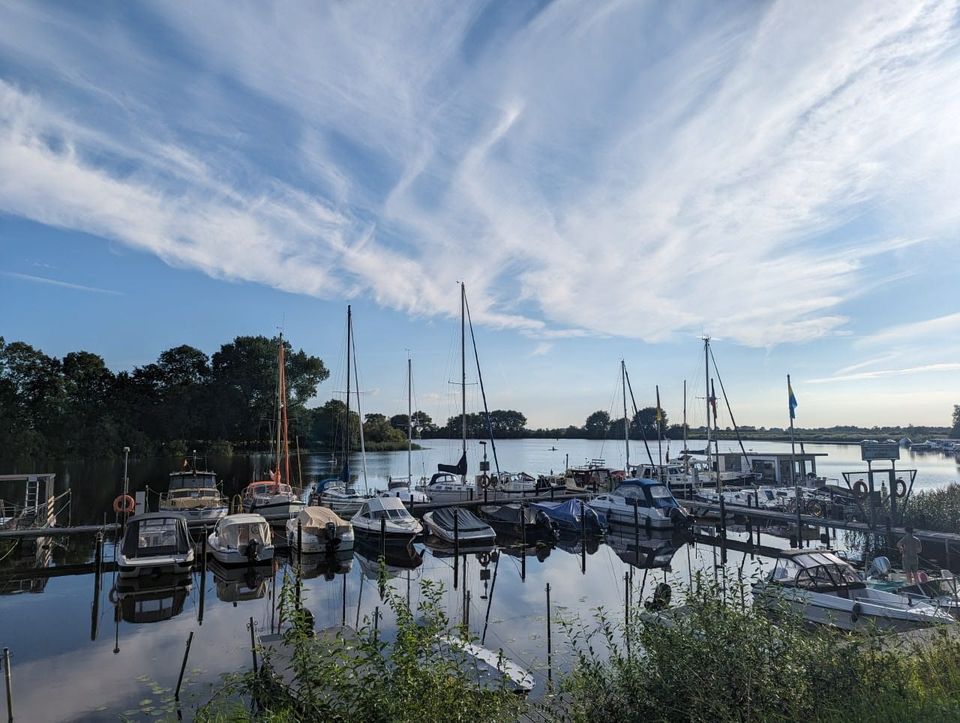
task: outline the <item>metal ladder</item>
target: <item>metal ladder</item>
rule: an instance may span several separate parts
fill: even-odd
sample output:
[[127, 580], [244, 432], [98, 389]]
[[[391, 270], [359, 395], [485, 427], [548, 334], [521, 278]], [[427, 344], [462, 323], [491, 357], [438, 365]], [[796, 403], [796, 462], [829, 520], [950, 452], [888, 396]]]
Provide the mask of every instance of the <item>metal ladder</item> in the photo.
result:
[[35, 477], [27, 480], [25, 500], [25, 511], [30, 511], [37, 512], [39, 497], [39, 479]]

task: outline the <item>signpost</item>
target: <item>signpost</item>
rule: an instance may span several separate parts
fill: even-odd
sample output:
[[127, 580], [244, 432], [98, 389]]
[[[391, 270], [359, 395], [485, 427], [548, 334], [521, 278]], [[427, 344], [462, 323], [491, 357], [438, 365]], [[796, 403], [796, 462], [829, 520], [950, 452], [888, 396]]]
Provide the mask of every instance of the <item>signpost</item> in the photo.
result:
[[900, 456], [900, 444], [894, 441], [880, 442], [870, 440], [861, 441], [861, 457], [863, 461], [886, 460], [899, 460]]

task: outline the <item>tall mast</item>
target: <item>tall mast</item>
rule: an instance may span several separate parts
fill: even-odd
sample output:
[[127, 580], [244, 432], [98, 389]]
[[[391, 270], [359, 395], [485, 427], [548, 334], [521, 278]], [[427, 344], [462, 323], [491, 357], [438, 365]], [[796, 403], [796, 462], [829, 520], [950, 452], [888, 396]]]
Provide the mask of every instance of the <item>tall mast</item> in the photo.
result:
[[[465, 283], [461, 281], [461, 380], [462, 414], [462, 452], [465, 459], [466, 456], [467, 425], [466, 420], [466, 375], [465, 350]], [[465, 483], [467, 475], [463, 474], [461, 480]]]
[[343, 479], [345, 487], [350, 487], [349, 462], [351, 425], [350, 412], [351, 362], [352, 313], [352, 308], [348, 304], [347, 317], [347, 350], [346, 354], [347, 368], [346, 411], [346, 417], [344, 443], [344, 464]]
[[708, 472], [712, 472], [711, 438], [710, 419], [710, 390], [709, 367], [709, 336], [703, 336], [704, 346], [705, 368], [705, 396], [706, 418], [706, 447], [708, 467]]
[[278, 350], [278, 368], [276, 398], [277, 398], [276, 417], [275, 423], [276, 425], [274, 446], [275, 458], [275, 482], [281, 482], [281, 461], [282, 437], [283, 393], [283, 342], [282, 331], [279, 335]]
[[289, 442], [288, 431], [288, 419], [287, 398], [285, 378], [285, 348], [281, 338], [280, 353], [281, 421], [282, 433], [282, 450], [284, 457], [284, 473], [282, 482], [289, 484], [291, 479]]
[[689, 468], [687, 433], [687, 381], [684, 379], [683, 386], [683, 432], [684, 454], [684, 469], [686, 473]]
[[630, 477], [630, 459], [629, 436], [629, 431], [630, 425], [627, 412], [627, 398], [626, 379], [625, 362], [622, 358], [621, 365], [623, 395], [624, 431], [624, 435], [626, 459], [626, 466], [625, 473]]
[[413, 431], [412, 414], [412, 363], [408, 354], [408, 362], [407, 366], [408, 378], [408, 482], [412, 485], [412, 438]]

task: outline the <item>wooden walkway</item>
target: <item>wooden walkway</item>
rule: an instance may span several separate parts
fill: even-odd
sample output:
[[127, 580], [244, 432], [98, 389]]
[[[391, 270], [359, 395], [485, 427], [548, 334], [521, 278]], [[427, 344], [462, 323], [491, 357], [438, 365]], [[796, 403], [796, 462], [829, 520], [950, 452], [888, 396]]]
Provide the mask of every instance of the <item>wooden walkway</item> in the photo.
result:
[[50, 526], [9, 530], [0, 530], [0, 539], [33, 539], [41, 537], [56, 537], [89, 534], [94, 534], [101, 531], [105, 533], [116, 531], [120, 529], [120, 525], [113, 523], [106, 524], [65, 527]]

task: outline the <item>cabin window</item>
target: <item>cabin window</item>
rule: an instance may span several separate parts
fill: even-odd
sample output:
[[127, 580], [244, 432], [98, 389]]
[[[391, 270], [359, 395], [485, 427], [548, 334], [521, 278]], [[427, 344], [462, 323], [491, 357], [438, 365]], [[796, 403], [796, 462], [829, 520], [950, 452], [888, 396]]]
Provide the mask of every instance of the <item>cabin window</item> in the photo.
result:
[[654, 500], [667, 499], [673, 496], [667, 487], [663, 485], [653, 485], [648, 488], [651, 496]]

